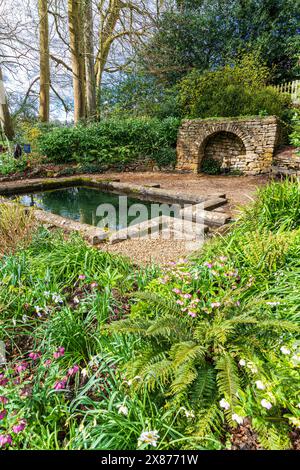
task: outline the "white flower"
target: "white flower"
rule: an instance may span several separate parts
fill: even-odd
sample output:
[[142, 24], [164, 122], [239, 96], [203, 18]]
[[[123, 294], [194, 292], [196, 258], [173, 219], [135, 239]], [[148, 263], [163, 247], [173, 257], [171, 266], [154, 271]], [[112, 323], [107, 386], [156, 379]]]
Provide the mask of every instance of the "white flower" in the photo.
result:
[[265, 408], [269, 410], [270, 409], [272, 408], [272, 404], [268, 401], [266, 399], [262, 399], [261, 401], [261, 405]]
[[60, 295], [56, 294], [52, 294], [52, 300], [57, 304], [62, 304], [63, 302], [63, 300]]
[[81, 374], [83, 377], [87, 377], [88, 376], [88, 372], [86, 368], [85, 368], [81, 370]]
[[263, 382], [259, 380], [255, 382], [257, 389], [262, 390], [264, 390], [266, 388]]
[[222, 399], [221, 399], [219, 403], [221, 408], [225, 408], [223, 409], [228, 410], [230, 409], [230, 405], [224, 398]]
[[244, 417], [237, 415], [239, 414], [234, 413], [233, 415], [232, 413], [232, 420], [237, 422], [239, 425], [243, 424], [244, 418]]
[[243, 367], [246, 366], [246, 361], [243, 359], [242, 358], [239, 362], [239, 365]]
[[290, 417], [288, 418], [289, 420], [292, 424], [294, 426], [298, 429], [300, 429], [300, 419], [295, 417]]
[[184, 413], [187, 419], [188, 418], [195, 418], [195, 415], [193, 411], [190, 411], [185, 408], [186, 407], [181, 407], [181, 409]]
[[248, 364], [247, 362], [247, 367], [250, 369], [253, 374], [256, 374], [258, 371], [257, 367], [251, 362], [249, 362]]
[[291, 359], [292, 362], [294, 366], [296, 366], [300, 364], [300, 355], [293, 355]]
[[119, 415], [120, 414], [124, 414], [122, 415], [128, 416], [128, 408], [124, 405], [119, 405], [118, 407], [117, 405]]
[[283, 345], [280, 349], [281, 353], [285, 355], [289, 355], [291, 353], [290, 349], [289, 349], [284, 346]]
[[79, 298], [76, 296], [73, 298], [73, 302], [76, 304], [79, 304], [80, 302]]
[[140, 436], [138, 440], [138, 446], [139, 446], [144, 443], [155, 447], [157, 446], [157, 442], [160, 436], [159, 437], [158, 431], [154, 430], [155, 431], [143, 431]]

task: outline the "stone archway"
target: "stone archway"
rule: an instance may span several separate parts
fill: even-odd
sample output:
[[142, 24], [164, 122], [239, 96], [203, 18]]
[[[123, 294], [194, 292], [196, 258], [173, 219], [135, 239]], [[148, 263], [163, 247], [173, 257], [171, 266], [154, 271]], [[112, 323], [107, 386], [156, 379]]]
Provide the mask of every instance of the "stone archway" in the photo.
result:
[[184, 121], [179, 130], [177, 145], [177, 162], [176, 169], [180, 171], [197, 172], [201, 171], [201, 163], [207, 155], [218, 158], [218, 153], [222, 158], [222, 167], [237, 170], [245, 174], [256, 174], [269, 172], [272, 165], [273, 155], [276, 148], [280, 143], [282, 138], [281, 125], [280, 121], [276, 116], [271, 117], [238, 118], [234, 119], [197, 119]]
[[231, 170], [235, 170], [239, 169], [239, 163], [240, 161], [246, 153], [246, 148], [242, 139], [236, 133], [225, 131], [219, 131], [210, 135], [205, 139], [200, 147], [198, 172], [200, 171], [210, 162], [216, 162], [224, 172]]

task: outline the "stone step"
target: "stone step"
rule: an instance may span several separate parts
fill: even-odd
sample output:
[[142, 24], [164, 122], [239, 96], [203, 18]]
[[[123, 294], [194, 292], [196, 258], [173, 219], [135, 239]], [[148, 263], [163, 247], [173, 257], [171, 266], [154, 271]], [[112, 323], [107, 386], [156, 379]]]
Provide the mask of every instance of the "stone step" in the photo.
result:
[[211, 210], [207, 210], [203, 209], [203, 204], [196, 204], [198, 205], [189, 206], [181, 210], [180, 214], [184, 219], [199, 223], [200, 224], [202, 223], [210, 227], [223, 225], [229, 222], [231, 218], [228, 214], [219, 212], [215, 212]]
[[212, 210], [220, 207], [227, 204], [227, 202], [228, 202], [226, 198], [216, 197], [217, 198], [212, 198], [208, 199], [203, 202], [203, 209], [206, 210]]
[[164, 228], [168, 226], [170, 217], [160, 216], [143, 222], [117, 231], [112, 234], [109, 238], [109, 243], [112, 244], [118, 243], [130, 238], [130, 239], [135, 238], [142, 238], [151, 234], [155, 233]]

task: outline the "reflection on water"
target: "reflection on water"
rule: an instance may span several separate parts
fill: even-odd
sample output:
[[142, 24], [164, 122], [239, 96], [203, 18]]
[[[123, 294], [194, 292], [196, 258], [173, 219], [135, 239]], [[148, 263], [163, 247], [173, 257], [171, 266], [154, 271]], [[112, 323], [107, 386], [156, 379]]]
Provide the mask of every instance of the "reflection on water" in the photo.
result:
[[[34, 206], [49, 212], [87, 224], [97, 226], [102, 217], [96, 215], [97, 207], [103, 204], [110, 204], [114, 206], [116, 210], [117, 220], [117, 228], [123, 228], [126, 222], [129, 224], [140, 214], [127, 215], [124, 224], [124, 215], [120, 224], [119, 195], [106, 192], [102, 192], [97, 189], [81, 187], [68, 188], [30, 194], [22, 195], [19, 198], [20, 202], [27, 206]], [[151, 217], [151, 202], [127, 197], [127, 207], [129, 208], [134, 204], [143, 204], [147, 209], [148, 213], [142, 220], [146, 220]]]

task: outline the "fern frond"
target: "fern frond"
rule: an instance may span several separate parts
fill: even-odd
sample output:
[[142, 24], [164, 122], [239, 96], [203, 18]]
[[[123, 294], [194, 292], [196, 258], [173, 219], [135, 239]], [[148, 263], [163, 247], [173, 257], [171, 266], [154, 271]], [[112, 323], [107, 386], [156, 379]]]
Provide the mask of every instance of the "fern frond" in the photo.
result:
[[216, 369], [218, 370], [217, 377], [217, 383], [220, 395], [228, 398], [232, 406], [236, 402], [237, 398], [236, 395], [239, 389], [239, 380], [237, 367], [232, 357], [228, 353], [224, 353], [216, 362]]
[[257, 418], [253, 418], [252, 423], [254, 430], [257, 432], [259, 440], [264, 449], [269, 450], [283, 450], [291, 448], [291, 444], [290, 440], [288, 436], [288, 431], [287, 426], [283, 425], [276, 426], [272, 423], [268, 422], [264, 419]]
[[216, 374], [215, 370], [212, 366], [206, 365], [204, 367], [198, 368], [197, 372], [197, 376], [191, 389], [191, 393], [190, 394], [192, 403], [196, 406], [206, 407], [214, 400], [216, 392]]
[[161, 336], [170, 339], [172, 336], [172, 340], [175, 341], [180, 338], [189, 337], [190, 335], [188, 331], [178, 319], [173, 315], [165, 315], [167, 316], [162, 316], [152, 321], [146, 332], [147, 336]]
[[148, 291], [144, 291], [140, 292], [137, 292], [133, 294], [134, 299], [145, 301], [152, 305], [158, 309], [160, 313], [166, 314], [170, 314], [176, 312], [180, 312], [180, 309], [174, 298], [167, 298], [166, 296], [162, 296]]
[[172, 345], [170, 355], [173, 359], [175, 369], [186, 362], [199, 360], [203, 359], [205, 352], [205, 348], [202, 346], [192, 341], [187, 341]]
[[193, 383], [197, 376], [197, 370], [193, 365], [193, 361], [189, 361], [181, 365], [180, 367], [176, 368], [176, 374], [175, 378], [171, 384], [170, 388], [172, 394], [176, 394], [185, 392], [189, 386]]

